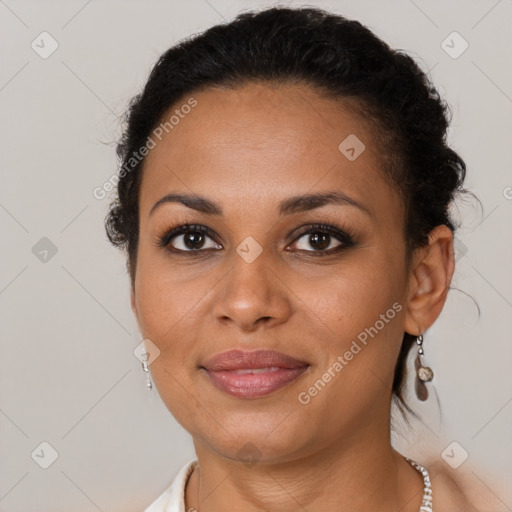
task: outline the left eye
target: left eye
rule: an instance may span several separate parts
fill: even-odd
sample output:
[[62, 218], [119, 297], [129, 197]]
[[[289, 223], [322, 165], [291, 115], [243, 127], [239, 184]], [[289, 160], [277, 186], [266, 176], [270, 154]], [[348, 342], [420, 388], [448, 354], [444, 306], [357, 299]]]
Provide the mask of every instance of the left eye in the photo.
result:
[[[297, 246], [297, 250], [302, 250], [310, 252], [330, 252], [343, 246], [348, 246], [352, 245], [352, 241], [348, 235], [340, 231], [327, 227], [321, 228], [312, 228], [300, 235], [293, 244]], [[308, 248], [314, 248], [312, 250]]]
[[[323, 251], [332, 249], [333, 237], [329, 234], [318, 232], [316, 232], [301, 236], [299, 240], [308, 237], [306, 243], [305, 241], [304, 246], [310, 245], [309, 246], [314, 248], [315, 251]], [[305, 247], [298, 247], [299, 250], [309, 250]], [[335, 247], [337, 247], [343, 243], [339, 242]]]

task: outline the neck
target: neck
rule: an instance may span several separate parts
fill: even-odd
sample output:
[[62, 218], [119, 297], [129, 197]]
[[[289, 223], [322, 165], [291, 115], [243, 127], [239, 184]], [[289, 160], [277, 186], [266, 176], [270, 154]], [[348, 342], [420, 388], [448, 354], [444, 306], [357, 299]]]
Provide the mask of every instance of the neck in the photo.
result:
[[220, 456], [198, 440], [194, 440], [199, 467], [192, 475], [186, 490], [186, 510], [192, 508], [200, 512], [219, 512], [227, 509], [254, 512], [264, 510], [279, 510], [283, 512], [294, 512], [298, 509], [319, 512], [329, 509], [345, 512], [375, 510], [384, 511], [418, 512], [423, 492], [423, 482], [420, 474], [405, 461], [402, 456], [391, 447], [389, 430], [379, 429], [371, 432], [360, 431], [349, 439], [345, 437], [335, 444], [313, 454], [284, 462], [273, 463], [262, 461], [250, 466], [242, 462]]

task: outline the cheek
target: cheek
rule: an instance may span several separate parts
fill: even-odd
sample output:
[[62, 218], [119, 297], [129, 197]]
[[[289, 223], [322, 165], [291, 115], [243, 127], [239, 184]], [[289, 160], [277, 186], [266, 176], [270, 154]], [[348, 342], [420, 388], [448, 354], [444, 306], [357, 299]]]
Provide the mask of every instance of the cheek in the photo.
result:
[[[403, 297], [405, 281], [396, 260], [383, 258], [375, 259], [361, 257], [358, 261], [332, 271], [329, 277], [323, 277], [315, 283], [310, 280], [304, 281], [303, 285], [297, 284], [298, 288], [297, 294], [300, 298], [305, 312], [311, 311], [311, 317], [330, 329], [332, 336], [339, 335], [340, 339], [345, 340], [353, 337], [379, 320], [381, 314], [385, 314], [395, 302], [400, 302]], [[390, 314], [395, 317], [394, 310]]]
[[201, 413], [196, 410], [199, 405], [192, 391], [192, 378], [194, 371], [194, 345], [197, 335], [193, 323], [197, 326], [198, 306], [201, 296], [204, 296], [204, 289], [192, 283], [177, 283], [175, 272], [168, 272], [158, 259], [153, 257], [150, 261], [143, 257], [139, 258], [136, 280], [136, 295], [137, 311], [143, 337], [148, 338], [158, 347], [160, 354], [152, 363], [150, 369], [151, 375], [159, 394], [169, 410], [183, 427], [190, 431], [195, 426], [195, 420], [190, 419]]
[[[301, 297], [302, 303], [309, 305], [303, 311], [323, 334], [314, 341], [325, 355], [318, 369], [317, 379], [330, 370], [328, 390], [316, 404], [327, 406], [329, 401], [341, 399], [346, 403], [358, 402], [364, 408], [363, 402], [373, 400], [383, 392], [387, 394], [403, 334], [402, 316], [404, 309], [402, 304], [405, 278], [396, 259], [384, 257], [373, 262], [369, 259], [344, 270], [336, 272], [336, 277], [325, 281], [321, 288], [309, 286]], [[337, 370], [332, 366], [335, 361], [339, 362], [342, 368], [338, 365]], [[353, 405], [353, 411], [358, 409], [358, 405]]]
[[[151, 366], [151, 371], [154, 376], [157, 387], [172, 398], [182, 394], [184, 385], [191, 389], [190, 383], [193, 379], [199, 363], [200, 348], [210, 343], [204, 327], [208, 321], [213, 297], [222, 275], [211, 271], [204, 271], [201, 275], [188, 269], [184, 272], [158, 255], [152, 254], [147, 255], [142, 250], [136, 278], [136, 297], [138, 317], [143, 336], [150, 339], [160, 350], [159, 356]], [[163, 380], [160, 387], [158, 380]]]
[[374, 280], [363, 283], [361, 278], [358, 286], [348, 287], [352, 280], [358, 281], [355, 275], [339, 281], [336, 289], [331, 289], [329, 300], [322, 296], [312, 297], [310, 302], [315, 309], [309, 317], [316, 318], [317, 325], [326, 335], [311, 339], [318, 347], [318, 351], [323, 353], [322, 359], [315, 372], [299, 391], [303, 413], [300, 417], [307, 423], [309, 418], [322, 418], [321, 426], [311, 421], [315, 429], [320, 429], [323, 438], [328, 439], [340, 435], [340, 431], [349, 432], [369, 415], [386, 413], [387, 398], [391, 393], [391, 385], [402, 334], [401, 312], [403, 307], [399, 300], [395, 300], [399, 295], [391, 290], [389, 286], [376, 287]]
[[182, 323], [195, 316], [194, 309], [207, 292], [207, 285], [196, 279], [183, 280], [182, 273], [179, 268], [172, 268], [164, 255], [153, 253], [145, 247], [141, 247], [139, 255], [135, 286], [136, 294], [137, 311], [145, 336], [149, 337], [153, 336], [155, 344], [160, 344], [165, 350], [165, 341], [172, 336], [173, 331], [180, 328]]

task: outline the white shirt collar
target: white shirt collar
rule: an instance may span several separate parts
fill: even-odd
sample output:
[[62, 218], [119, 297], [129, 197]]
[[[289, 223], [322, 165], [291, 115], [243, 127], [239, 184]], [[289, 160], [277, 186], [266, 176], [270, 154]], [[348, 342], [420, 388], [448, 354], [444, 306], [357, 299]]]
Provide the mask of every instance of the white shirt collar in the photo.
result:
[[185, 488], [189, 477], [193, 471], [195, 464], [197, 464], [197, 460], [195, 459], [189, 462], [181, 468], [168, 489], [167, 489], [143, 512], [185, 512]]

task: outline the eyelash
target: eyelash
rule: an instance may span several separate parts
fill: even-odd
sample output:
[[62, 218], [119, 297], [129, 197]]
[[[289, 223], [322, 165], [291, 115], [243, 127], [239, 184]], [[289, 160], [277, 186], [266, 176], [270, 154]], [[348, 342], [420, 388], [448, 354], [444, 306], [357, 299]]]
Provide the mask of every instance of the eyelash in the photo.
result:
[[[355, 245], [354, 236], [347, 229], [343, 230], [331, 225], [316, 223], [307, 226], [306, 229], [297, 234], [294, 240], [294, 243], [305, 235], [321, 233], [330, 235], [337, 239], [341, 244], [331, 250], [299, 250], [319, 257], [332, 255]], [[186, 223], [176, 227], [172, 228], [163, 235], [158, 238], [157, 246], [164, 248], [175, 254], [196, 253], [198, 256], [201, 252], [215, 250], [218, 249], [201, 249], [184, 251], [184, 250], [173, 248], [169, 243], [176, 237], [183, 234], [197, 233], [198, 232], [206, 235], [216, 242], [216, 235], [212, 230], [203, 225]]]

